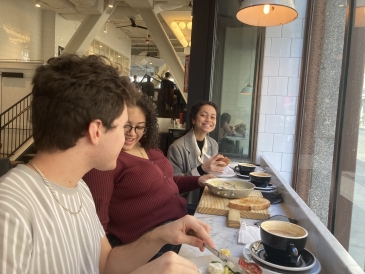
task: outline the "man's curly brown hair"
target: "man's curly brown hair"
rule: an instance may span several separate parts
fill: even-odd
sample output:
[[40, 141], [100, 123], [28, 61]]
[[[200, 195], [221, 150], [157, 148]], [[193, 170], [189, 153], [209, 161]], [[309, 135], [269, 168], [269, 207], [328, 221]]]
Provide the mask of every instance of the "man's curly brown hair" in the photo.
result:
[[147, 131], [139, 141], [142, 147], [149, 149], [159, 148], [159, 134], [158, 129], [159, 129], [156, 112], [154, 107], [153, 102], [148, 96], [140, 92], [131, 92], [131, 99], [130, 102], [132, 103], [127, 106], [130, 107], [139, 107], [145, 115], [146, 119], [146, 123]]

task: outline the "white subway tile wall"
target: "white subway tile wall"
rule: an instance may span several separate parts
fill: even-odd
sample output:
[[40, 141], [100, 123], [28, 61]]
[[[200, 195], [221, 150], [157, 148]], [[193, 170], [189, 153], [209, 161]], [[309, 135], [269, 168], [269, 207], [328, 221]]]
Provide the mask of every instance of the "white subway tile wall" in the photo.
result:
[[262, 84], [261, 89], [261, 103], [259, 119], [259, 125], [258, 142], [256, 154], [256, 161], [258, 162], [261, 155], [265, 155], [289, 184], [291, 184], [292, 168], [297, 108], [300, 80], [301, 61], [303, 48], [303, 38], [306, 14], [307, 0], [294, 0], [295, 6], [298, 12], [298, 18], [294, 21], [286, 25], [266, 28], [266, 35], [264, 61]]

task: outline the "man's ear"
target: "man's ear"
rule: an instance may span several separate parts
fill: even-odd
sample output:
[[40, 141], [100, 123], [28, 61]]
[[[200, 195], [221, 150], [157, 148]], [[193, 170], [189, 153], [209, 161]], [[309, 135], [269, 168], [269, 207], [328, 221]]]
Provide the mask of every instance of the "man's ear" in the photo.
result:
[[96, 119], [89, 124], [88, 133], [90, 140], [91, 143], [94, 144], [98, 144], [99, 140], [101, 136], [102, 130], [104, 130], [103, 124], [101, 120], [97, 119]]

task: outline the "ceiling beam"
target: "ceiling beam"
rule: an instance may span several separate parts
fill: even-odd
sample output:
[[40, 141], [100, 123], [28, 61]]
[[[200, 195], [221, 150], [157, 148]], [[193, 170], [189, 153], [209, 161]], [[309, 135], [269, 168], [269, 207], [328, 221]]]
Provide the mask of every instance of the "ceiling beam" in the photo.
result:
[[67, 54], [73, 54], [77, 53], [86, 54], [92, 41], [97, 35], [100, 30], [107, 21], [113, 12], [117, 5], [115, 3], [114, 8], [106, 8], [101, 15], [87, 15], [75, 32], [67, 44], [65, 48], [62, 52], [62, 55]]

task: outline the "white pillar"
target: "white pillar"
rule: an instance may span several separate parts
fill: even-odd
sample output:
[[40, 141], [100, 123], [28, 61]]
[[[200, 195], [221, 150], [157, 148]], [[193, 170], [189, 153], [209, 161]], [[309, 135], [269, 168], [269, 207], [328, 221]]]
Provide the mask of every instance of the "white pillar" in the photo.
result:
[[101, 15], [87, 15], [78, 28], [62, 52], [62, 55], [67, 53], [72, 54], [77, 53], [86, 54], [92, 41], [97, 35], [109, 18], [113, 12], [117, 5], [114, 5], [114, 8], [109, 8], [107, 7]]
[[153, 10], [149, 9], [140, 9], [140, 13], [145, 23], [148, 27], [148, 30], [151, 34], [155, 43], [168, 67], [172, 74], [176, 84], [180, 91], [186, 103], [187, 101], [187, 93], [183, 92], [184, 86], [184, 68], [171, 43], [160, 22]]

